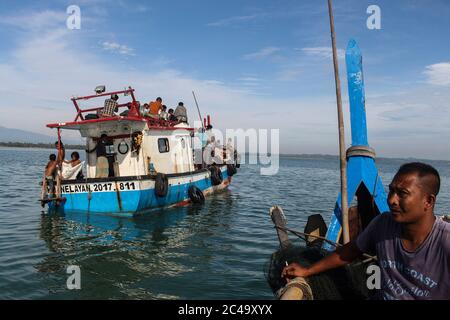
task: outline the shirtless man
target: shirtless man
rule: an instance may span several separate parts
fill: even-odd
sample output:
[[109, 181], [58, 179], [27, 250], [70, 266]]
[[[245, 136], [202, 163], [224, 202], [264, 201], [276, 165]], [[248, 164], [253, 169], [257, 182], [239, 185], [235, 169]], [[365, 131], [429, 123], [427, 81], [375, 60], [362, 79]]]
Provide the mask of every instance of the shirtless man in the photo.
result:
[[46, 166], [45, 169], [45, 177], [49, 192], [47, 193], [54, 193], [55, 178], [57, 167], [56, 155], [52, 153], [49, 157], [49, 161]]

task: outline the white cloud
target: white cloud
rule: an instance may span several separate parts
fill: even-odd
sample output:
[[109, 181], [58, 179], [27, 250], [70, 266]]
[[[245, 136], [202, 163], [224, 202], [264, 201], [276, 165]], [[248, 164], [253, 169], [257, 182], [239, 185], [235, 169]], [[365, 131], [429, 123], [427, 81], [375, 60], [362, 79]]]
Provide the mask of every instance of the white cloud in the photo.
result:
[[277, 76], [277, 79], [283, 81], [293, 81], [297, 79], [298, 79], [298, 77], [302, 72], [301, 68], [297, 67], [291, 67], [289, 68], [285, 68], [280, 71]]
[[[306, 48], [297, 49], [308, 55], [323, 58], [332, 58], [332, 48], [330, 47], [304, 47]], [[337, 49], [338, 58], [342, 60], [345, 56], [345, 51], [342, 49]]]
[[434, 85], [442, 86], [446, 86], [450, 85], [450, 62], [443, 62], [441, 63], [434, 64], [427, 66], [426, 67], [424, 73], [426, 75], [427, 79], [427, 83]]
[[116, 42], [110, 42], [106, 41], [102, 43], [102, 46], [103, 50], [109, 51], [115, 53], [117, 53], [121, 55], [131, 56], [135, 56], [134, 49], [125, 45], [120, 44]]
[[256, 52], [246, 54], [242, 57], [246, 60], [263, 59], [274, 55], [276, 53], [280, 51], [281, 49], [277, 47], [271, 46], [263, 48], [262, 49]]
[[53, 28], [59, 25], [65, 28], [66, 26], [65, 22], [67, 18], [66, 12], [64, 10], [58, 11], [49, 10], [45, 10], [40, 12], [30, 12], [19, 15], [12, 16], [8, 16], [0, 17], [0, 24], [8, 25], [28, 31], [40, 31], [38, 30]]
[[232, 25], [238, 23], [246, 22], [254, 20], [261, 18], [265, 16], [266, 15], [261, 13], [259, 14], [243, 15], [239, 16], [235, 16], [222, 19], [219, 20], [214, 22], [208, 23], [207, 26], [214, 27], [220, 27]]
[[248, 76], [245, 76], [241, 77], [237, 79], [238, 81], [249, 82], [260, 82], [261, 80], [261, 79], [257, 77]]

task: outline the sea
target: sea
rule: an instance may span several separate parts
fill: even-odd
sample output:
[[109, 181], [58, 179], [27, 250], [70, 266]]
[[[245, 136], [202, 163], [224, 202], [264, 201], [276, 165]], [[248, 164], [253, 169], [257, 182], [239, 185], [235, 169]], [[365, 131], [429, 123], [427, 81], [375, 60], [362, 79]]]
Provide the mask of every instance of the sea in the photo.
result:
[[[274, 175], [262, 175], [260, 164], [243, 164], [235, 176], [228, 190], [208, 197], [204, 205], [191, 205], [157, 211], [133, 217], [120, 217], [109, 214], [77, 213], [48, 213], [41, 208], [39, 201], [43, 169], [52, 150], [3, 147], [0, 151], [0, 299], [271, 299], [275, 299], [265, 278], [265, 271], [271, 255], [278, 247], [277, 235], [269, 216], [269, 208], [274, 205], [282, 206], [288, 222], [288, 227], [302, 231], [309, 215], [320, 214], [329, 222], [339, 190], [339, 162], [337, 157], [315, 155], [293, 156], [281, 156], [278, 173]], [[442, 184], [436, 207], [436, 214], [450, 214], [450, 161], [423, 160], [437, 168], [441, 174]], [[376, 162], [384, 187], [388, 185], [400, 165], [413, 160], [379, 158]], [[67, 283], [72, 274], [70, 265], [80, 269], [80, 289], [69, 289]]]

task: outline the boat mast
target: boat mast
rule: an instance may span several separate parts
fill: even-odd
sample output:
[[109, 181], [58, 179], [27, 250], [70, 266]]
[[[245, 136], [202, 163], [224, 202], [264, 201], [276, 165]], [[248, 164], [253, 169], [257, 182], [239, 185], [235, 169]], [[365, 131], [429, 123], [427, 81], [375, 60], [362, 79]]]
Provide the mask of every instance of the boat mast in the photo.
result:
[[328, 0], [329, 17], [330, 23], [332, 46], [335, 81], [337, 105], [339, 135], [340, 172], [341, 192], [341, 208], [342, 222], [343, 240], [344, 244], [350, 242], [349, 231], [348, 206], [346, 161], [345, 142], [345, 136], [342, 106], [341, 88], [340, 83], [338, 61], [336, 46], [336, 41], [334, 25], [334, 20], [332, 6], [332, 1]]

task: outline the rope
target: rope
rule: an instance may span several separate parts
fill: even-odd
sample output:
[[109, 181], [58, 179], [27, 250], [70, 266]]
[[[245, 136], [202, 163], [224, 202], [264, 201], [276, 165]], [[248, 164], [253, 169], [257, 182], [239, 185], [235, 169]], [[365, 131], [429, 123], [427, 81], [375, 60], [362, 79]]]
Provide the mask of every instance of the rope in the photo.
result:
[[[324, 237], [316, 235], [301, 232], [297, 231], [287, 228], [278, 226], [274, 226], [274, 228], [289, 232], [295, 235], [305, 241], [307, 241], [306, 237], [313, 237], [324, 241], [332, 245], [337, 248], [343, 246], [340, 244], [332, 241]], [[362, 255], [367, 258], [361, 262], [363, 264], [368, 262], [372, 260], [377, 260], [377, 258], [378, 257], [369, 255], [370, 254], [363, 253]]]
[[367, 146], [360, 145], [358, 146], [353, 146], [347, 149], [346, 154], [347, 160], [351, 157], [359, 156], [368, 157], [374, 159], [375, 159], [376, 155], [375, 151], [374, 149]]

